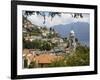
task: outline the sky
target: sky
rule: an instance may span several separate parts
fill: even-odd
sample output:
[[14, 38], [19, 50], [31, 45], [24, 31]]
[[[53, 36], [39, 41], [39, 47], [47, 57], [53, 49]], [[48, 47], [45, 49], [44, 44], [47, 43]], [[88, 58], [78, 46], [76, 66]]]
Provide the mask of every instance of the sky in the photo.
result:
[[[71, 14], [72, 13], [65, 13], [67, 14], [61, 13], [61, 17], [60, 17], [56, 15], [52, 20], [51, 22], [51, 17], [49, 17], [46, 15], [46, 22], [44, 25], [43, 22], [44, 21], [43, 16], [35, 14], [28, 17], [28, 21], [29, 20], [34, 24], [40, 26], [52, 27], [53, 26], [63, 24], [61, 25], [69, 24], [75, 22], [73, 23], [78, 22], [85, 22], [89, 23], [90, 19], [90, 15], [86, 13], [82, 13], [83, 17], [84, 18], [73, 18]], [[48, 12], [46, 12], [47, 15]]]

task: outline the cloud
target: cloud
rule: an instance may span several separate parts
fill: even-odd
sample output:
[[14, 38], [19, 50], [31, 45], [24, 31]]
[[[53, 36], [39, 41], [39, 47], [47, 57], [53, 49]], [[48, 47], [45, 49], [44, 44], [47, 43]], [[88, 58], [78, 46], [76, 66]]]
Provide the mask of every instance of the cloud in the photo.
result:
[[74, 17], [73, 22], [85, 22], [89, 23], [90, 22], [90, 18], [89, 14], [83, 14], [83, 18], [77, 18], [79, 19], [75, 18]]
[[51, 22], [51, 17], [46, 16], [46, 21], [45, 19], [46, 23], [44, 25], [43, 23], [44, 19], [43, 16], [37, 15], [36, 14], [29, 17], [28, 18], [32, 23], [37, 25], [40, 26], [44, 26], [51, 27], [55, 25], [58, 25], [63, 24], [61, 25], [68, 24], [74, 22], [85, 22], [89, 23], [90, 20], [88, 19], [90, 18], [89, 15], [90, 14], [83, 14], [83, 18], [73, 18], [70, 13], [64, 14], [62, 13], [60, 17], [56, 15], [52, 20]]
[[36, 15], [32, 15], [27, 18], [34, 24], [38, 25], [39, 26], [43, 26], [43, 17], [35, 14]]

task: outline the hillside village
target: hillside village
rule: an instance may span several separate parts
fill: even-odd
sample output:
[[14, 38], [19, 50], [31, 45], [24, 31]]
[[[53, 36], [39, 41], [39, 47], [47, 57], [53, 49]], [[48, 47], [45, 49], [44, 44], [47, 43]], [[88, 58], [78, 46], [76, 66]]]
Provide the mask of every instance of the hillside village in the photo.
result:
[[69, 36], [66, 35], [66, 38], [61, 38], [59, 34], [59, 33], [56, 32], [52, 27], [48, 28], [45, 26], [38, 26], [34, 24], [30, 23], [32, 22], [28, 20], [24, 17], [23, 22], [23, 68], [34, 68], [43, 67], [47, 67], [51, 66], [52, 63], [56, 61], [56, 62], [60, 62], [62, 60], [64, 61], [60, 63], [63, 65], [61, 66], [64, 66], [63, 63], [66, 64], [65, 56], [68, 56], [74, 54], [75, 50], [76, 52], [76, 47], [79, 46], [79, 43], [77, 38], [76, 40], [75, 33], [72, 29], [69, 33]]

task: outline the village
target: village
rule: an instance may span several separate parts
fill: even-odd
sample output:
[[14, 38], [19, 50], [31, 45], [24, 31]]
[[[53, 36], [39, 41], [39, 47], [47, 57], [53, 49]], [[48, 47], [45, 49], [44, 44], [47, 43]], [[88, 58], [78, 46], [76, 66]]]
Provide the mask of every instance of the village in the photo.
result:
[[[43, 67], [47, 67], [51, 64], [53, 63], [51, 62], [58, 61], [64, 59], [65, 54], [66, 55], [69, 55], [75, 52], [76, 47], [78, 43], [78, 42], [75, 37], [75, 33], [72, 29], [69, 33], [69, 36], [66, 35], [66, 38], [61, 38], [57, 32], [52, 28], [47, 28], [44, 26], [45, 27], [37, 26], [35, 25], [30, 22], [29, 20], [25, 19], [23, 21], [23, 55], [22, 53], [23, 59], [23, 68], [34, 68]], [[67, 60], [63, 61], [66, 62], [66, 61]]]

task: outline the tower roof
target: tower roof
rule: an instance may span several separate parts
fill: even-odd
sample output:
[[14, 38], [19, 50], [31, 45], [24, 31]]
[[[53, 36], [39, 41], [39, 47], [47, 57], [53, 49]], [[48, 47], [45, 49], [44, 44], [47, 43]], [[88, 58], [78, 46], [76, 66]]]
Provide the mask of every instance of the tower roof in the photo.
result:
[[75, 33], [72, 29], [70, 32], [71, 34], [75, 34]]

